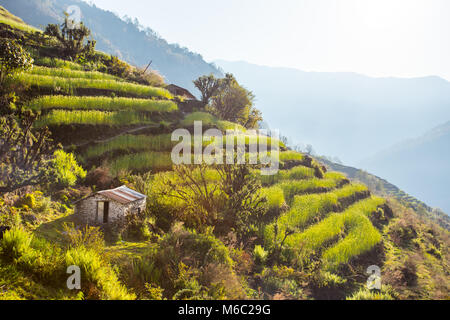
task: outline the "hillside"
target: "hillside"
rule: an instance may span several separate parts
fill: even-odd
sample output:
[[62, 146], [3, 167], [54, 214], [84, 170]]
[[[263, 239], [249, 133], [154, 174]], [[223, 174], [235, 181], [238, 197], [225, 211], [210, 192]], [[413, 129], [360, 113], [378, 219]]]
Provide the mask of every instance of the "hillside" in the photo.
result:
[[[55, 38], [30, 33], [9, 23], [0, 25], [0, 35], [22, 40], [23, 46], [34, 58], [34, 67], [10, 76], [3, 90], [12, 90], [1, 98], [1, 123], [7, 129], [12, 117], [24, 117], [31, 112], [38, 117], [30, 124], [36, 135], [48, 128], [54, 141], [63, 145], [48, 161], [52, 164], [41, 183], [27, 185], [0, 195], [0, 226], [9, 226], [0, 243], [0, 299], [148, 299], [152, 300], [325, 299], [447, 299], [450, 291], [449, 270], [449, 232], [396, 201], [376, 196], [363, 184], [352, 182], [343, 174], [329, 171], [311, 156], [289, 150], [281, 143], [279, 155], [280, 169], [275, 175], [263, 175], [264, 165], [221, 165], [173, 166], [171, 155], [174, 145], [170, 134], [177, 128], [193, 134], [195, 121], [203, 121], [203, 130], [215, 128], [222, 132], [233, 128], [251, 157], [251, 145], [274, 139], [260, 134], [252, 135], [241, 125], [219, 117], [203, 106], [191, 108], [184, 98], [172, 95], [155, 75], [139, 73], [129, 65], [125, 78], [115, 73], [117, 64], [124, 67], [122, 63], [101, 52], [92, 53], [90, 58], [102, 67], [93, 70], [92, 63], [74, 63], [54, 57], [59, 44]], [[104, 222], [99, 225], [84, 225], [73, 209], [91, 193], [127, 185], [148, 198], [145, 209], [127, 217], [118, 230]], [[28, 142], [33, 148], [44, 139], [17, 139], [23, 143], [6, 149], [16, 126], [1, 132], [0, 146], [15, 156]], [[370, 290], [366, 287], [368, 266], [378, 265], [383, 273], [381, 290]], [[79, 266], [82, 273], [81, 290], [67, 289], [67, 266]], [[215, 144], [217, 154], [225, 148], [223, 139], [202, 139], [199, 147], [203, 151]], [[6, 178], [15, 170], [6, 170]], [[270, 149], [271, 157], [279, 152]], [[2, 101], [13, 98], [8, 105]], [[228, 85], [238, 85], [228, 79]]]
[[[257, 95], [257, 105], [272, 129], [281, 129], [283, 134], [298, 143], [312, 144], [317, 153], [340, 158], [346, 164], [357, 166], [358, 162], [395, 143], [421, 134], [450, 118], [450, 83], [438, 77], [431, 77], [407, 79], [395, 78], [373, 78], [353, 73], [328, 73], [308, 72], [285, 68], [276, 68], [254, 65], [244, 62], [235, 62], [217, 61], [216, 63], [226, 71], [234, 74]], [[393, 176], [380, 175], [397, 183]], [[415, 180], [413, 171], [409, 175]], [[414, 190], [408, 190], [412, 195]]]
[[92, 31], [97, 43], [97, 48], [104, 52], [118, 56], [119, 58], [139, 67], [146, 67], [150, 61], [153, 61], [152, 68], [160, 72], [166, 79], [167, 83], [173, 83], [186, 88], [195, 94], [198, 94], [191, 81], [202, 75], [213, 73], [220, 76], [220, 70], [205, 62], [201, 56], [175, 44], [170, 44], [159, 36], [151, 29], [145, 29], [131, 21], [125, 21], [112, 13], [90, 5], [83, 1], [73, 0], [52, 0], [48, 1], [38, 0], [1, 0], [0, 4], [13, 14], [22, 18], [26, 23], [39, 28], [51, 23], [61, 23], [63, 19], [63, 13], [71, 5], [76, 5], [80, 7], [83, 21]]
[[450, 170], [447, 159], [450, 155], [450, 151], [448, 147], [450, 144], [450, 122], [437, 127], [418, 138], [406, 140], [380, 152], [366, 159], [360, 163], [361, 167], [380, 176], [387, 177], [396, 184], [418, 198], [422, 199], [434, 207], [440, 208], [446, 212], [450, 212], [450, 194], [446, 184], [450, 178]]

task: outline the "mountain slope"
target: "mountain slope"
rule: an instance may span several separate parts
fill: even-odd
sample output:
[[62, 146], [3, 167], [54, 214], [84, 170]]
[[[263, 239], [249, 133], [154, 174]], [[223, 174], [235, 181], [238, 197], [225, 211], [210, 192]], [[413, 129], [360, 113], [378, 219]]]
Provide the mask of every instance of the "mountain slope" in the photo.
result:
[[63, 13], [71, 5], [76, 5], [80, 7], [82, 14], [82, 21], [93, 31], [93, 36], [97, 41], [97, 49], [114, 55], [134, 65], [144, 67], [152, 60], [152, 68], [157, 70], [166, 78], [168, 83], [173, 83], [184, 87], [196, 94], [192, 81], [201, 75], [213, 73], [217, 75], [222, 74], [214, 66], [205, 62], [201, 56], [175, 44], [169, 44], [163, 39], [157, 36], [153, 30], [149, 29], [144, 30], [138, 25], [130, 21], [124, 21], [112, 13], [87, 4], [82, 1], [74, 0], [0, 0], [0, 4], [13, 14], [20, 17], [26, 22], [36, 27], [41, 27], [51, 23], [60, 23], [63, 17]]
[[361, 162], [363, 168], [380, 176], [387, 177], [393, 182], [413, 195], [427, 202], [432, 206], [442, 208], [446, 213], [450, 212], [450, 190], [448, 186], [450, 179], [450, 168], [449, 164], [450, 152], [450, 122], [435, 128], [419, 138], [407, 140], [381, 152]]
[[274, 68], [254, 65], [244, 62], [236, 62], [216, 61], [225, 71], [234, 73], [242, 83], [253, 91], [257, 98], [257, 107], [263, 112], [263, 116], [273, 129], [281, 129], [283, 134], [299, 142], [312, 144], [318, 153], [338, 157], [345, 163], [352, 165], [397, 141], [419, 135], [442, 122], [442, 119], [450, 119], [450, 83], [438, 77], [431, 77], [411, 79], [381, 78], [373, 78], [351, 73], [326, 73], [306, 72], [285, 68]]
[[[63, 64], [60, 59], [60, 67], [36, 67], [11, 79], [16, 87], [23, 88], [19, 98], [20, 106], [41, 112], [35, 127], [49, 126], [55, 139], [71, 146], [85, 168], [97, 165], [79, 185], [68, 188], [37, 186], [24, 191], [25, 195], [10, 194], [0, 198], [0, 220], [15, 229], [6, 232], [0, 243], [0, 299], [231, 299], [446, 299], [450, 288], [448, 273], [448, 233], [427, 220], [419, 220], [413, 211], [379, 197], [373, 196], [366, 186], [351, 182], [342, 174], [327, 171], [315, 159], [300, 153], [284, 150], [280, 152], [281, 170], [274, 176], [262, 176], [257, 166], [246, 173], [259, 181], [263, 187], [256, 189], [267, 197], [267, 203], [253, 203], [263, 205], [264, 213], [255, 215], [250, 208], [237, 226], [235, 211], [221, 207], [223, 197], [212, 203], [223, 210], [205, 210], [203, 198], [195, 202], [196, 170], [186, 179], [173, 170], [170, 154], [173, 143], [169, 134], [175, 128], [185, 128], [192, 131], [193, 121], [202, 120], [205, 126], [216, 127], [222, 131], [234, 125], [205, 112], [191, 113], [183, 108], [183, 104], [161, 87], [141, 85], [100, 72], [82, 71], [82, 66], [75, 63]], [[101, 225], [102, 229], [82, 229], [73, 210], [73, 202], [96, 190], [111, 188], [115, 184], [125, 184], [140, 192], [147, 194], [149, 199], [143, 220], [135, 216], [126, 229], [104, 244], [104, 237], [109, 226]], [[213, 199], [223, 182], [213, 168], [197, 168], [202, 171], [202, 186]], [[383, 285], [381, 292], [369, 291], [366, 287], [368, 266], [378, 265], [382, 269]], [[74, 265], [83, 266], [83, 278], [81, 291], [67, 289], [66, 268]], [[48, 40], [34, 35], [24, 41], [28, 49], [46, 45]], [[172, 187], [180, 188], [182, 197], [175, 200], [171, 197]], [[243, 233], [248, 241], [238, 242], [237, 232]], [[202, 214], [214, 213], [212, 219], [203, 219]], [[252, 185], [260, 185], [252, 179]]]

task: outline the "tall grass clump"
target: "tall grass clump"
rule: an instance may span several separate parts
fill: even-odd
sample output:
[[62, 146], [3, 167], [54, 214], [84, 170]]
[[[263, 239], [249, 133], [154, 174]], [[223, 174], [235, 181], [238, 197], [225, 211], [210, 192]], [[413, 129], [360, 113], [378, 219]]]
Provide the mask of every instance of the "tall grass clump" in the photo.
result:
[[98, 144], [87, 149], [83, 156], [84, 158], [89, 159], [99, 157], [105, 154], [119, 150], [128, 151], [141, 151], [145, 150], [150, 151], [171, 151], [174, 144], [171, 140], [171, 135], [167, 134], [163, 135], [157, 135], [153, 136], [141, 135], [123, 135], [105, 143]]
[[113, 80], [94, 80], [78, 78], [76, 79], [72, 79], [57, 77], [28, 74], [18, 74], [16, 79], [26, 85], [42, 88], [48, 88], [57, 91], [63, 91], [70, 92], [77, 89], [91, 89], [106, 90], [121, 94], [128, 94], [140, 97], [155, 97], [169, 99], [173, 99], [173, 96], [166, 89], [136, 84], [132, 83]]
[[122, 126], [142, 124], [150, 124], [154, 123], [150, 120], [148, 115], [143, 115], [132, 112], [114, 112], [92, 111], [75, 111], [53, 110], [50, 113], [40, 117], [34, 124], [38, 128], [48, 126], [75, 125], [97, 125], [118, 126]]
[[82, 291], [87, 299], [114, 300], [130, 300], [135, 299], [134, 295], [128, 293], [126, 287], [120, 283], [117, 275], [110, 265], [103, 261], [100, 255], [94, 251], [81, 247], [68, 250], [65, 255], [65, 264], [67, 267], [73, 265], [78, 266], [81, 270], [82, 279], [81, 280]]
[[63, 68], [52, 68], [40, 66], [35, 66], [27, 73], [35, 75], [56, 77], [76, 79], [78, 78], [94, 80], [115, 80], [120, 81], [120, 79], [114, 76], [107, 74], [95, 71], [89, 71], [75, 70]]
[[262, 189], [262, 193], [267, 199], [267, 205], [269, 210], [273, 210], [278, 211], [284, 206], [286, 206], [286, 202], [284, 196], [283, 190], [278, 186], [272, 186], [274, 187], [264, 188]]
[[32, 236], [22, 229], [17, 228], [13, 228], [13, 229], [4, 233], [3, 240], [0, 241], [1, 255], [8, 260], [12, 260], [17, 259], [28, 253], [31, 249]]
[[59, 95], [55, 96], [44, 96], [31, 101], [27, 107], [36, 110], [57, 109], [80, 110], [122, 111], [154, 112], [165, 113], [170, 113], [178, 110], [178, 106], [175, 102], [167, 100], [157, 100], [139, 99], [118, 97], [118, 98], [105, 97], [73, 96], [66, 96]]

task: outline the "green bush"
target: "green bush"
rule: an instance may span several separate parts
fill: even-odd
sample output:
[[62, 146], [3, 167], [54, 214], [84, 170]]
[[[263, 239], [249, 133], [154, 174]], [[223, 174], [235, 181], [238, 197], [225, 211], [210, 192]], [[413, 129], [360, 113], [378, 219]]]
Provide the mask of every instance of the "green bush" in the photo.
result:
[[254, 248], [253, 254], [255, 262], [256, 263], [262, 265], [266, 262], [268, 256], [268, 252], [264, 250], [264, 249], [262, 246], [258, 245]]
[[32, 236], [22, 229], [17, 228], [13, 228], [13, 229], [5, 232], [1, 241], [0, 240], [1, 255], [9, 261], [12, 261], [30, 253], [32, 250], [31, 246]]
[[74, 155], [71, 153], [67, 153], [62, 150], [59, 150], [54, 153], [54, 158], [53, 162], [56, 175], [56, 182], [59, 186], [64, 187], [74, 186], [78, 179], [84, 179], [86, 176], [86, 172], [83, 168], [78, 165]]

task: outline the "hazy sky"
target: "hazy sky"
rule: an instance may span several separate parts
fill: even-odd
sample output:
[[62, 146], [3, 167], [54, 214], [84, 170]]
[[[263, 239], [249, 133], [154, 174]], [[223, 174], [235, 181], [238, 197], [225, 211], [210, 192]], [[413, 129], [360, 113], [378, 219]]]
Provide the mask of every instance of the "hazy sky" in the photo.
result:
[[207, 61], [221, 59], [234, 61], [241, 60], [262, 65], [292, 67], [307, 71], [349, 71], [374, 76], [392, 76], [407, 77], [437, 75], [450, 80], [450, 0], [225, 0], [92, 0], [96, 5], [124, 16], [137, 17], [141, 24], [150, 27], [170, 42], [175, 42], [203, 55]]

